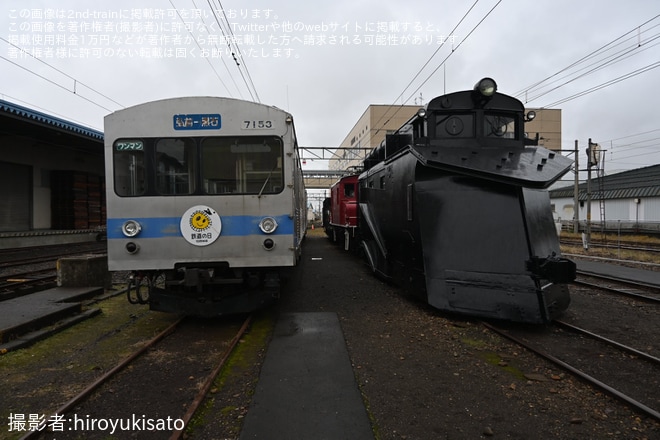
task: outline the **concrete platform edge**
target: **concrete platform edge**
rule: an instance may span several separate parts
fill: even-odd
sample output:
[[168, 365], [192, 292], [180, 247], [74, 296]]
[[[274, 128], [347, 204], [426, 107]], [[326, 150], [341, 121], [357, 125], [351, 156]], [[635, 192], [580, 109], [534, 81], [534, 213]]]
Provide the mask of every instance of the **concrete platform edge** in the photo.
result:
[[4, 354], [8, 352], [17, 350], [23, 348], [25, 348], [51, 336], [97, 315], [101, 313], [101, 309], [97, 308], [94, 308], [60, 321], [49, 328], [34, 331], [23, 335], [9, 342], [0, 345], [0, 354]]

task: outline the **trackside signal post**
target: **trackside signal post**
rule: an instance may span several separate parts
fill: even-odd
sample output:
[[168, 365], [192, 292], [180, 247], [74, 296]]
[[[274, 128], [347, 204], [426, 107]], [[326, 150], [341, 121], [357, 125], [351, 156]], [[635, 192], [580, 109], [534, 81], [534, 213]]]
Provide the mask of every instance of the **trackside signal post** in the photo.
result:
[[600, 145], [592, 142], [591, 138], [589, 138], [587, 152], [587, 169], [588, 173], [587, 182], [587, 216], [586, 221], [585, 236], [583, 240], [584, 247], [587, 251], [590, 243], [591, 233], [591, 170], [593, 166], [598, 166], [600, 159], [600, 154], [601, 152]]

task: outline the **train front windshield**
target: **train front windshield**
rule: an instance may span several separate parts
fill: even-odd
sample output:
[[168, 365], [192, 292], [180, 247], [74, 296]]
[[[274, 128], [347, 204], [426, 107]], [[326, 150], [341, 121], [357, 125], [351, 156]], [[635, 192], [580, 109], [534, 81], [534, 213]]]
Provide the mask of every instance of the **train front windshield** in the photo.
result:
[[113, 156], [115, 191], [119, 196], [157, 196], [203, 194], [216, 195], [273, 194], [281, 192], [284, 186], [283, 163], [283, 149], [281, 139], [273, 136], [252, 136], [246, 137], [160, 138], [132, 139], [120, 139], [113, 144]]
[[[459, 112], [436, 112], [435, 116], [435, 124], [434, 139], [464, 139], [480, 137], [486, 137], [492, 139], [517, 139], [516, 115], [508, 112], [483, 112], [477, 113], [467, 112], [463, 113]], [[476, 121], [481, 121], [481, 127], [477, 127]]]

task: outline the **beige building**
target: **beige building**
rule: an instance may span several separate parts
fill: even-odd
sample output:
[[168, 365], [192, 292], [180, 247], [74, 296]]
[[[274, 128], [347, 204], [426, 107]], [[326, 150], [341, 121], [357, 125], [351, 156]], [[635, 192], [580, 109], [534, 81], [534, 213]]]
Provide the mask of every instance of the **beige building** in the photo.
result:
[[387, 105], [370, 105], [365, 111], [335, 152], [329, 165], [331, 170], [345, 170], [350, 167], [360, 165], [366, 154], [379, 145], [384, 139], [386, 134], [390, 134], [399, 128], [413, 116], [422, 106], [408, 105], [399, 106]]
[[540, 109], [530, 108], [524, 111], [535, 111], [536, 115], [535, 119], [525, 124], [525, 130], [528, 137], [534, 139], [538, 132], [539, 138], [538, 145], [549, 149], [557, 151], [561, 150], [561, 109]]
[[[365, 111], [334, 153], [329, 165], [329, 169], [342, 171], [354, 166], [360, 165], [366, 154], [379, 145], [384, 139], [386, 134], [390, 134], [399, 128], [412, 117], [419, 110], [421, 106], [411, 105], [396, 106], [388, 105], [370, 105]], [[525, 130], [528, 137], [534, 139], [538, 133], [539, 145], [552, 150], [561, 151], [561, 109], [538, 109], [530, 108], [525, 111], [535, 110], [536, 114], [535, 119], [525, 124]]]

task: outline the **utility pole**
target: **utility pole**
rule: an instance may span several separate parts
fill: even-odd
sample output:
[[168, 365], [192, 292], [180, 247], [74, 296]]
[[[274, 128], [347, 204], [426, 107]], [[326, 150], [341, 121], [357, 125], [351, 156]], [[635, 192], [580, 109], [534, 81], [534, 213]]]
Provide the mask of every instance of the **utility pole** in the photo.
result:
[[573, 226], [573, 230], [575, 234], [579, 233], [579, 168], [578, 159], [579, 155], [578, 146], [578, 140], [575, 140], [575, 146], [574, 155], [575, 159], [574, 168], [575, 173], [574, 186], [574, 209]]
[[587, 156], [587, 169], [588, 173], [587, 178], [587, 206], [586, 223], [584, 245], [585, 249], [588, 250], [590, 244], [591, 232], [591, 168], [592, 164], [591, 157], [591, 138], [589, 138], [588, 145], [586, 152]]

